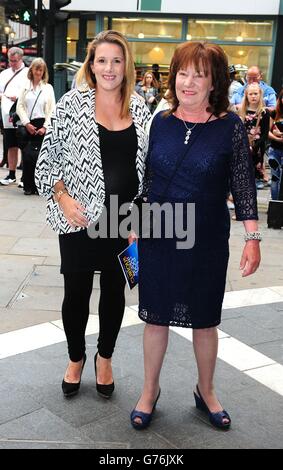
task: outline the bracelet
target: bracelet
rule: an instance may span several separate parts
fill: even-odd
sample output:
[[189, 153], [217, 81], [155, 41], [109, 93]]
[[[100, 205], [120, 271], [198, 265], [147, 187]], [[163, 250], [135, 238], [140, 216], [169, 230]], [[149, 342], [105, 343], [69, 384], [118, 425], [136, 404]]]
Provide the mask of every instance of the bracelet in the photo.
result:
[[63, 195], [64, 194], [68, 193], [67, 189], [61, 189], [63, 190], [59, 190], [59, 191], [54, 193], [54, 198], [57, 203], [59, 203], [60, 200]]
[[246, 242], [250, 240], [255, 240], [262, 241], [262, 237], [261, 232], [257, 231], [253, 231], [255, 232], [246, 232], [245, 236], [244, 234], [244, 239]]

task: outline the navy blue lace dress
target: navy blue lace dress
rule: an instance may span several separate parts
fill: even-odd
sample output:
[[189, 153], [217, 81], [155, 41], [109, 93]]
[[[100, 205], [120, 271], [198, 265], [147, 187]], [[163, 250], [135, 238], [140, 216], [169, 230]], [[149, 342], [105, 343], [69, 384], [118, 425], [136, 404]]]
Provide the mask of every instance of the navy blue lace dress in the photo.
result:
[[[220, 323], [229, 254], [229, 246], [230, 218], [226, 203], [227, 193], [231, 190], [234, 200], [237, 220], [250, 220], [258, 218], [254, 172], [246, 131], [239, 117], [230, 112], [223, 118], [197, 125], [192, 132], [188, 152], [180, 165], [169, 186], [167, 187], [178, 160], [185, 150], [184, 140], [186, 131], [183, 121], [172, 115], [164, 119], [161, 111], [154, 119], [151, 128], [149, 150], [147, 162], [147, 192], [148, 202], [195, 203], [195, 243], [192, 249], [176, 249], [176, 237], [170, 239], [163, 236], [159, 239], [143, 238], [139, 239], [139, 257], [140, 263], [139, 286], [139, 317], [146, 322], [158, 325], [204, 328], [216, 326]], [[188, 122], [187, 126], [191, 128], [194, 124]]]

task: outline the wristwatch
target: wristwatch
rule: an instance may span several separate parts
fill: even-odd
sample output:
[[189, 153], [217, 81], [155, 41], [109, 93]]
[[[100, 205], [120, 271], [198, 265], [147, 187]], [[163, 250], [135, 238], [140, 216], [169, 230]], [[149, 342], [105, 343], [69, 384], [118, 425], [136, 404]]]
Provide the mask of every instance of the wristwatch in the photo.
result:
[[60, 190], [54, 193], [54, 199], [58, 204], [63, 194], [68, 193], [67, 189], [64, 189]]

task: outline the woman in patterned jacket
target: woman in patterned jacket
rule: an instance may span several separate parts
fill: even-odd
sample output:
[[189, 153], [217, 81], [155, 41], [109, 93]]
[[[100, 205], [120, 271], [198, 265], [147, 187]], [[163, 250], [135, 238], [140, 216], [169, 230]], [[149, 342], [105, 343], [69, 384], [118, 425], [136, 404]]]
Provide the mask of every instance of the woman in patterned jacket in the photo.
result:
[[[107, 215], [105, 221], [110, 222], [109, 211], [113, 198], [116, 198], [117, 209], [126, 203], [130, 204], [141, 191], [148, 142], [145, 127], [151, 116], [144, 102], [132, 95], [134, 87], [134, 64], [128, 43], [122, 34], [115, 31], [103, 31], [89, 44], [87, 56], [77, 78], [77, 88], [66, 93], [59, 101], [44, 140], [36, 170], [36, 182], [39, 193], [47, 199], [47, 221], [59, 235], [61, 259], [61, 272], [64, 276], [64, 298], [62, 308], [62, 316], [70, 360], [62, 384], [64, 396], [69, 397], [78, 393], [84, 364], [86, 360], [85, 345], [85, 332], [89, 314], [89, 303], [93, 285], [94, 271], [100, 271], [100, 282], [98, 351], [94, 357], [97, 393], [106, 398], [110, 398], [114, 389], [111, 360], [123, 316], [125, 304], [124, 290], [125, 282], [117, 256], [127, 245], [127, 239], [108, 230], [104, 237], [94, 235], [101, 219], [103, 208]], [[116, 219], [121, 222], [120, 214]]]

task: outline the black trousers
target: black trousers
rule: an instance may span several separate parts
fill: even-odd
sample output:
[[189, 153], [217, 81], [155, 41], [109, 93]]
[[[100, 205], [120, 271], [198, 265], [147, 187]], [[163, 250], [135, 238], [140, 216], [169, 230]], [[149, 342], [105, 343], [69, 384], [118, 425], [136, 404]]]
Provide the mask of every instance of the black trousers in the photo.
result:
[[[34, 193], [38, 190], [35, 185], [34, 177], [36, 164], [44, 136], [37, 135], [33, 136], [31, 135], [28, 143], [26, 147], [22, 150], [23, 172], [22, 176], [23, 178], [24, 190]], [[38, 129], [42, 127], [44, 123], [44, 119], [40, 118], [38, 119], [31, 120], [31, 123]]]
[[[62, 307], [62, 315], [63, 323], [68, 345], [68, 349], [70, 360], [76, 362], [80, 361], [83, 357], [85, 352], [85, 332], [89, 316], [89, 309], [90, 297], [92, 292], [94, 271], [86, 272], [70, 273], [64, 274], [65, 294]], [[125, 296], [124, 292], [125, 284], [125, 280], [122, 271], [119, 266], [119, 269], [107, 270], [102, 270], [100, 277], [100, 297], [98, 310], [99, 316], [99, 326], [98, 349], [99, 355], [105, 358], [111, 358], [123, 318], [125, 305]]]

